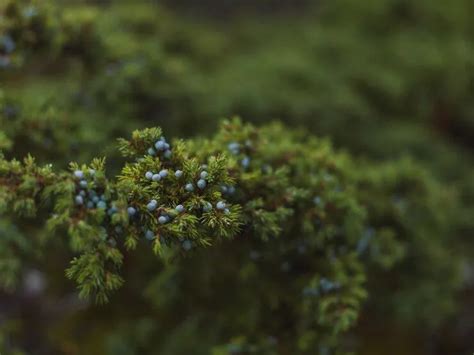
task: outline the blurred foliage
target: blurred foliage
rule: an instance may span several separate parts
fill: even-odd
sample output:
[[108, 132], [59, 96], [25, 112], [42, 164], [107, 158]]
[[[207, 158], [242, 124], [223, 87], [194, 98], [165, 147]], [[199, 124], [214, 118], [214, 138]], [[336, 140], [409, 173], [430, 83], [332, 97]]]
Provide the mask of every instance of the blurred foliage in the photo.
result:
[[[50, 283], [37, 302], [43, 305], [60, 298], [63, 302], [49, 317], [19, 301], [32, 314], [23, 315], [12, 306], [0, 333], [0, 349], [12, 354], [19, 346], [29, 353], [192, 354], [292, 354], [306, 347], [311, 354], [334, 354], [330, 348], [378, 353], [442, 354], [472, 350], [469, 323], [466, 298], [472, 295], [472, 266], [465, 261], [473, 257], [474, 214], [474, 88], [473, 3], [468, 0], [453, 0], [448, 5], [441, 0], [315, 1], [207, 1], [197, 4], [184, 0], [162, 4], [151, 2], [73, 1], [30, 1], [0, 0], [0, 148], [8, 160], [33, 154], [39, 162], [64, 168], [70, 160], [83, 162], [106, 154], [110, 177], [119, 174], [125, 160], [117, 152], [115, 139], [139, 128], [161, 126], [167, 135], [189, 137], [214, 132], [221, 117], [239, 115], [245, 120], [260, 124], [277, 119], [290, 126], [330, 138], [336, 147], [348, 151], [353, 158], [343, 169], [356, 189], [354, 198], [366, 214], [362, 230], [348, 225], [350, 232], [362, 236], [355, 247], [363, 258], [353, 272], [368, 279], [361, 294], [350, 296], [359, 301], [367, 290], [368, 298], [357, 329], [337, 338], [328, 337], [315, 349], [313, 336], [295, 324], [295, 307], [318, 307], [316, 314], [324, 314], [326, 302], [298, 303], [300, 269], [290, 267], [315, 258], [306, 248], [293, 246], [286, 237], [265, 242], [246, 240], [197, 251], [191, 257], [165, 262], [145, 256], [142, 244], [135, 256], [127, 254], [122, 268], [126, 282], [107, 306], [99, 307], [68, 300], [73, 286], [64, 281], [63, 271], [72, 255], [62, 238], [52, 238], [43, 226], [50, 213], [40, 211], [35, 218], [3, 217], [0, 225], [3, 285], [10, 289], [30, 267], [42, 269]], [[418, 345], [389, 349], [366, 337], [380, 323], [398, 343]], [[266, 154], [279, 154], [292, 147], [283, 131], [266, 129], [265, 137], [273, 143]], [[194, 154], [212, 154], [207, 141], [195, 138], [189, 147]], [[329, 262], [329, 258], [313, 262], [331, 266], [342, 279], [348, 265]], [[27, 330], [33, 318], [48, 325], [32, 338]], [[290, 224], [285, 235], [291, 238], [304, 238], [299, 225]], [[35, 255], [47, 240], [55, 254]], [[397, 331], [408, 326], [418, 338], [413, 340]], [[358, 302], [352, 318], [342, 329], [353, 323], [359, 315]], [[319, 319], [337, 328], [337, 319]], [[301, 165], [310, 154], [301, 149]], [[432, 339], [442, 328], [447, 336]], [[274, 311], [279, 301], [288, 307]], [[445, 346], [457, 342], [456, 351]], [[14, 301], [3, 297], [6, 306]], [[456, 291], [462, 285], [463, 298]]]

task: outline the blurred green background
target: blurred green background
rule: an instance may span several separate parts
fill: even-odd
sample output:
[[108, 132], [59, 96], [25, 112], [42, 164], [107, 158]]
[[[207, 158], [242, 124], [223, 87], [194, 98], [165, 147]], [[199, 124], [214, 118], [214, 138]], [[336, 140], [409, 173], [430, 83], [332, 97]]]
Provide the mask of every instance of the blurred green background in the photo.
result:
[[[258, 124], [277, 120], [331, 140], [336, 147], [364, 160], [379, 162], [405, 157], [426, 171], [457, 198], [456, 209], [441, 205], [430, 206], [440, 215], [449, 216], [445, 224], [448, 250], [441, 258], [430, 246], [430, 235], [413, 221], [405, 228], [421, 235], [419, 249], [428, 255], [431, 266], [406, 263], [387, 274], [374, 265], [373, 278], [369, 280], [371, 295], [355, 329], [344, 340], [350, 348], [355, 346], [360, 354], [471, 354], [474, 350], [474, 143], [474, 4], [471, 0], [367, 0], [309, 0], [287, 1], [270, 0], [80, 1], [26, 1], [0, 0], [0, 129], [8, 139], [0, 139], [8, 157], [21, 157], [31, 151], [42, 162], [52, 162], [62, 168], [71, 160], [84, 161], [98, 155], [108, 155], [110, 168], [117, 170], [122, 162], [115, 149], [115, 139], [137, 128], [161, 126], [168, 136], [190, 137], [214, 132], [221, 118], [236, 115]], [[206, 342], [212, 342], [212, 333], [202, 340], [202, 350], [181, 344], [199, 333], [200, 322], [195, 318], [183, 323], [159, 348], [153, 342], [155, 335], [167, 327], [147, 311], [148, 304], [126, 294], [102, 309], [75, 301], [65, 290], [72, 287], [64, 280], [63, 269], [56, 266], [68, 258], [59, 252], [38, 272], [39, 261], [33, 260], [24, 273], [25, 285], [15, 292], [0, 294], [0, 342], [10, 353], [47, 354], [206, 354]], [[0, 235], [41, 233], [36, 221], [18, 231], [8, 221], [0, 223]], [[155, 308], [166, 302], [154, 294], [172, 271], [158, 277], [145, 292]], [[452, 274], [446, 254], [462, 264], [462, 273]], [[43, 282], [45, 273], [52, 275], [45, 293]], [[143, 265], [143, 273], [151, 273], [151, 259]], [[139, 303], [122, 305], [130, 299]], [[407, 286], [393, 285], [394, 279]]]

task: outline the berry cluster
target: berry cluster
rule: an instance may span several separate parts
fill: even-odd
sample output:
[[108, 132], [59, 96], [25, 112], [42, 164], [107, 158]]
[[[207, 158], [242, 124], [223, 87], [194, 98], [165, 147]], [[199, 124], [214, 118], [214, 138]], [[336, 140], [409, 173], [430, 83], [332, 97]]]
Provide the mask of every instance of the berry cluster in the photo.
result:
[[162, 170], [156, 173], [155, 173], [151, 171], [147, 171], [145, 174], [145, 178], [152, 181], [157, 182], [167, 177], [168, 175], [168, 170], [164, 169], [162, 169]]
[[160, 155], [161, 154], [164, 158], [169, 159], [172, 157], [172, 153], [171, 148], [169, 143], [167, 143], [165, 138], [161, 137], [158, 141], [155, 142], [154, 147], [152, 147], [148, 148], [147, 153], [152, 156]]
[[341, 284], [338, 282], [333, 282], [324, 277], [319, 280], [319, 284], [317, 286], [313, 287], [308, 287], [304, 288], [303, 293], [304, 296], [308, 296], [317, 297], [331, 292], [337, 290], [341, 288]]
[[94, 169], [88, 169], [87, 174], [80, 170], [75, 170], [73, 174], [76, 181], [76, 194], [74, 200], [76, 205], [80, 206], [84, 206], [88, 209], [96, 209], [107, 210], [108, 215], [112, 215], [118, 212], [117, 207], [113, 204], [108, 205], [108, 200], [102, 189], [102, 191], [96, 188], [96, 184], [94, 180], [96, 172]]
[[11, 36], [7, 34], [3, 34], [5, 35], [0, 36], [0, 68], [5, 68], [9, 66], [11, 62], [11, 57], [10, 57], [13, 51], [15, 50], [16, 46], [15, 42]]
[[228, 149], [232, 154], [237, 156], [242, 154], [243, 156], [241, 160], [240, 161], [241, 166], [245, 169], [248, 169], [250, 166], [251, 160], [249, 156], [248, 155], [249, 152], [252, 147], [251, 141], [247, 140], [244, 145], [237, 142], [232, 142], [228, 144]]

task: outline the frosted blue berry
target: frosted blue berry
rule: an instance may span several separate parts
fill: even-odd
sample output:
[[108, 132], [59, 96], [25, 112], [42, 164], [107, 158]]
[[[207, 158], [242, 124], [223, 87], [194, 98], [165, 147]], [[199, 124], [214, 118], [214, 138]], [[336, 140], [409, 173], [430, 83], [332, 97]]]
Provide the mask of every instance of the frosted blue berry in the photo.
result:
[[157, 182], [161, 180], [161, 175], [159, 174], [153, 174], [152, 179], [152, 181]]
[[221, 188], [222, 193], [224, 193], [224, 194], [228, 192], [228, 187], [224, 185], [222, 185]]
[[84, 175], [83, 171], [79, 170], [75, 170], [77, 171], [74, 171], [74, 175], [77, 179], [81, 179], [85, 176]]
[[322, 199], [318, 196], [314, 198], [313, 201], [315, 205], [321, 205]]
[[109, 208], [108, 212], [107, 212], [109, 216], [111, 216], [116, 213], [117, 213], [118, 210], [117, 209], [114, 205], [113, 207]]
[[242, 167], [244, 168], [248, 168], [250, 164], [250, 159], [249, 157], [245, 157], [241, 162]]
[[236, 142], [231, 142], [233, 143], [229, 143], [228, 146], [229, 151], [236, 155], [239, 154], [240, 148], [240, 144]]
[[38, 13], [37, 9], [33, 6], [28, 6], [23, 12], [23, 13], [26, 18], [30, 18], [36, 16]]
[[133, 207], [128, 207], [127, 210], [129, 216], [134, 216], [136, 213], [137, 212], [135, 208]]
[[94, 203], [92, 201], [88, 201], [86, 206], [87, 206], [88, 209], [90, 209], [94, 208]]
[[181, 213], [185, 211], [185, 207], [184, 206], [180, 204], [181, 205], [177, 205], [175, 208], [175, 210], [179, 213]]
[[79, 193], [79, 196], [80, 194], [83, 198], [84, 197], [86, 196], [86, 192], [83, 190], [82, 189]]
[[291, 268], [291, 264], [290, 263], [285, 261], [285, 262], [282, 263], [280, 267], [283, 272], [289, 272]]
[[79, 185], [83, 188], [87, 188], [88, 184], [86, 180], [81, 180], [79, 183]]
[[147, 208], [150, 212], [155, 210], [157, 207], [157, 201], [155, 200], [150, 201], [147, 205]]
[[298, 245], [297, 249], [299, 254], [303, 254], [305, 253], [307, 249], [305, 245], [303, 244], [299, 244], [301, 245]]
[[14, 40], [9, 35], [5, 35], [1, 37], [2, 39], [2, 41], [3, 47], [6, 53], [8, 54], [14, 51], [14, 50], [16, 46]]
[[164, 150], [165, 148], [165, 142], [161, 140], [160, 140], [155, 143], [155, 148], [159, 151]]
[[184, 242], [183, 240], [182, 246], [185, 251], [189, 251], [192, 247], [192, 242], [189, 240], [185, 240]]
[[10, 57], [6, 56], [0, 56], [0, 67], [4, 68], [8, 68], [9, 67], [11, 62]]
[[171, 150], [167, 150], [166, 152], [165, 150], [164, 157], [168, 159], [171, 158], [172, 154]]
[[164, 224], [168, 222], [168, 218], [165, 216], [160, 216], [158, 219], [158, 220], [160, 224]]
[[98, 203], [100, 200], [100, 199], [98, 196], [94, 196], [92, 199], [92, 200], [94, 203]]
[[97, 208], [102, 209], [106, 209], [107, 205], [106, 202], [102, 201], [99, 201], [97, 204]]
[[180, 170], [176, 170], [175, 172], [175, 176], [176, 178], [180, 178], [183, 174], [183, 171]]
[[206, 212], [210, 212], [212, 209], [212, 205], [208, 202], [206, 202], [203, 207], [203, 211]]
[[147, 152], [149, 155], [153, 156], [157, 153], [156, 152], [153, 148], [149, 148]]
[[75, 203], [78, 205], [82, 205], [84, 202], [84, 200], [82, 196], [81, 195], [77, 195], [75, 198]]
[[168, 176], [168, 171], [165, 169], [164, 169], [160, 171], [159, 174], [161, 177], [162, 178], [164, 178]]
[[203, 179], [199, 179], [201, 180], [198, 180], [197, 184], [198, 188], [202, 189], [201, 190], [205, 188], [207, 184], [205, 180]]
[[155, 233], [153, 231], [149, 230], [147, 230], [145, 234], [146, 239], [151, 241], [151, 240], [155, 239]]
[[147, 171], [145, 175], [146, 179], [151, 180], [154, 174], [150, 171]]
[[253, 250], [251, 251], [250, 251], [249, 255], [250, 259], [254, 260], [254, 261], [259, 259], [260, 257], [260, 253], [258, 251], [254, 250]]
[[228, 193], [230, 194], [234, 194], [235, 192], [235, 187], [233, 186], [229, 186], [228, 189]]
[[167, 150], [171, 149], [170, 148], [170, 145], [167, 143], [164, 144], [164, 149]]
[[188, 183], [187, 185], [186, 183], [185, 190], [189, 192], [190, 192], [194, 191], [194, 187], [192, 183]]
[[224, 210], [226, 207], [226, 203], [222, 201], [220, 201], [216, 204], [216, 208], [219, 210]]
[[230, 210], [227, 208], [225, 208], [224, 212], [227, 216], [228, 215], [230, 214]]
[[202, 171], [200, 174], [201, 179], [206, 179], [208, 177], [208, 173], [206, 171]]
[[105, 195], [104, 194], [100, 196], [100, 198], [102, 201], [106, 201], [107, 199]]

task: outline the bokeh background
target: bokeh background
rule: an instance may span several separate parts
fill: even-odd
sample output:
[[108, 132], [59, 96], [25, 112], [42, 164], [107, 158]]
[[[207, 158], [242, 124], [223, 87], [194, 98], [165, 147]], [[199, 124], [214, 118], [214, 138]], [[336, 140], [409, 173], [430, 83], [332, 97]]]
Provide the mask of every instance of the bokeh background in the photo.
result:
[[[419, 265], [404, 264], [390, 273], [379, 272], [380, 265], [373, 265], [373, 276], [369, 281], [370, 296], [357, 324], [344, 340], [361, 354], [395, 354], [422, 355], [471, 354], [474, 350], [474, 29], [474, 3], [469, 0], [367, 0], [308, 0], [286, 1], [277, 0], [61, 1], [0, 0], [0, 135], [0, 149], [6, 149], [7, 157], [22, 157], [30, 151], [42, 162], [65, 168], [71, 159], [83, 162], [95, 156], [108, 155], [110, 169], [117, 172], [122, 162], [115, 149], [117, 137], [126, 136], [134, 129], [160, 125], [170, 137], [191, 137], [213, 133], [222, 118], [237, 115], [249, 122], [261, 124], [277, 120], [285, 124], [331, 140], [335, 147], [363, 160], [380, 162], [407, 157], [456, 197], [456, 207], [431, 205], [442, 216], [449, 216], [444, 223], [446, 233], [445, 254], [428, 258], [431, 264]], [[40, 255], [22, 267], [22, 281], [15, 291], [0, 293], [0, 341], [7, 354], [206, 354], [212, 335], [203, 340], [203, 347], [186, 348], [186, 339], [200, 338], [199, 323], [192, 319], [161, 337], [161, 347], [153, 340], [167, 328], [149, 310], [167, 303], [157, 295], [163, 278], [173, 277], [171, 271], [156, 278], [155, 283], [143, 291], [146, 301], [135, 295], [138, 279], [119, 296], [108, 306], [96, 307], [76, 299], [60, 265], [67, 265], [67, 256], [59, 250], [40, 262]], [[1, 243], [43, 233], [38, 221], [26, 226], [0, 219]], [[432, 254], [430, 235], [414, 223], [413, 230], [423, 235], [419, 249]], [[407, 283], [409, 292], [399, 291], [397, 283]], [[150, 273], [152, 261], [142, 265], [144, 273]], [[179, 302], [173, 312], [179, 313]]]

